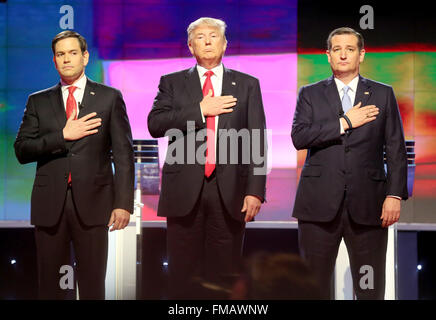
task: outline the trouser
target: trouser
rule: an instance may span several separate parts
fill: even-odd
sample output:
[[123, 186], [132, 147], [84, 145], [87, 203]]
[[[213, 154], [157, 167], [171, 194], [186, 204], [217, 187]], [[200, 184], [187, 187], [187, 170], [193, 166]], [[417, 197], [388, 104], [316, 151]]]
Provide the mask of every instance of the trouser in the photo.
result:
[[333, 273], [340, 243], [343, 237], [349, 256], [354, 291], [358, 299], [384, 299], [385, 287], [385, 273], [388, 229], [380, 226], [368, 226], [355, 223], [343, 203], [334, 220], [329, 222], [318, 222], [298, 221], [300, 252], [318, 278], [323, 299], [332, 299], [332, 293]]
[[[105, 282], [108, 248], [108, 227], [104, 225], [96, 226], [85, 226], [79, 217], [74, 202], [71, 188], [68, 188], [62, 215], [59, 222], [53, 227], [43, 227], [35, 226], [35, 236], [37, 251], [39, 294], [39, 299], [64, 299], [70, 295], [68, 290], [72, 287], [71, 281], [78, 282], [79, 294], [79, 299], [105, 299]], [[74, 252], [77, 267], [71, 266], [71, 242]], [[71, 275], [72, 268], [76, 269], [77, 278]]]
[[186, 217], [167, 217], [167, 241], [170, 299], [207, 299], [202, 290], [196, 291], [198, 287], [198, 280], [207, 282], [224, 287], [229, 279], [240, 271], [241, 263], [241, 256], [245, 227], [245, 222], [235, 220], [227, 213], [220, 197], [215, 174], [209, 178], [205, 178], [199, 199], [193, 211]]

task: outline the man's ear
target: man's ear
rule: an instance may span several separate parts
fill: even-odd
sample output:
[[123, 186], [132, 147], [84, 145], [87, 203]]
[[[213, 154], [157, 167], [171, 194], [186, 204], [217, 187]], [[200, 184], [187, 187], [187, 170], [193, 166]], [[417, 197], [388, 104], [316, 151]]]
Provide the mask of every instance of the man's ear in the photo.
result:
[[86, 66], [88, 64], [89, 60], [89, 52], [87, 50], [83, 53], [84, 59], [84, 66]]
[[190, 40], [188, 43], [188, 47], [192, 55], [194, 55], [194, 51]]
[[328, 59], [328, 62], [331, 63], [331, 58], [330, 51], [328, 50], [326, 50], [326, 54]]
[[361, 49], [360, 54], [359, 60], [361, 64], [364, 60], [365, 52], [365, 49]]

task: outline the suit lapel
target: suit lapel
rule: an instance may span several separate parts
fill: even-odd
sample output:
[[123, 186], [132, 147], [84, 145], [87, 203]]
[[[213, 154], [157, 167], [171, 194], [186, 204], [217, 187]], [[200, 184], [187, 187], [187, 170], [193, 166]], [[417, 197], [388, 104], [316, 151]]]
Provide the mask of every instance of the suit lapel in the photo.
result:
[[324, 84], [325, 88], [324, 92], [327, 98], [328, 104], [331, 109], [331, 110], [335, 115], [339, 115], [342, 111], [342, 105], [338, 91], [336, 84], [334, 80], [334, 76], [332, 76], [326, 80]]
[[81, 110], [79, 110], [79, 113], [78, 118], [80, 118], [87, 114], [91, 113], [93, 111], [91, 106], [93, 106], [95, 102], [94, 101], [95, 98], [97, 93], [96, 92], [96, 83], [88, 78], [87, 79], [87, 83], [85, 87], [84, 93], [81, 104]]
[[[228, 69], [223, 66], [223, 75], [222, 90], [221, 94], [222, 96], [229, 95], [236, 97], [236, 92], [238, 84], [236, 83], [235, 78], [235, 73]], [[227, 113], [219, 115], [218, 126], [218, 130], [221, 129], [229, 129], [230, 121], [233, 112], [229, 113]], [[223, 131], [218, 131], [220, 136], [221, 135]], [[237, 104], [235, 107], [238, 108]]]
[[61, 85], [59, 82], [54, 88], [53, 86], [50, 96], [51, 105], [54, 113], [55, 118], [58, 124], [59, 128], [63, 129], [65, 126], [67, 120], [66, 115], [65, 107], [63, 102], [61, 89]]
[[198, 102], [196, 101], [200, 102], [203, 98], [203, 96], [200, 79], [197, 71], [196, 66], [194, 66], [186, 72], [185, 76], [186, 78], [185, 86], [193, 101]]
[[354, 105], [359, 104], [357, 103], [362, 102], [361, 107], [365, 106], [368, 100], [371, 95], [371, 91], [369, 90], [370, 86], [370, 85], [366, 78], [363, 77], [359, 75], [359, 80], [356, 92], [356, 96], [355, 98]]

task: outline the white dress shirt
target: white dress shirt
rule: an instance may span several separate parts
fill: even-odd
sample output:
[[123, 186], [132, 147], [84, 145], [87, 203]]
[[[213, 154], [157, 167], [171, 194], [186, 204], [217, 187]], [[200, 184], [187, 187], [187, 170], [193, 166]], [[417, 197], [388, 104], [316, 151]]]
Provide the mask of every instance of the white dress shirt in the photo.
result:
[[68, 98], [69, 92], [68, 88], [71, 86], [75, 86], [76, 88], [73, 94], [74, 97], [76, 101], [76, 116], [78, 115], [80, 110], [79, 111], [78, 104], [82, 102], [84, 94], [84, 92], [87, 82], [87, 78], [85, 75], [81, 75], [83, 76], [77, 80], [72, 85], [66, 84], [61, 78], [61, 86], [62, 96], [64, 104], [64, 108], [66, 109], [67, 100]]

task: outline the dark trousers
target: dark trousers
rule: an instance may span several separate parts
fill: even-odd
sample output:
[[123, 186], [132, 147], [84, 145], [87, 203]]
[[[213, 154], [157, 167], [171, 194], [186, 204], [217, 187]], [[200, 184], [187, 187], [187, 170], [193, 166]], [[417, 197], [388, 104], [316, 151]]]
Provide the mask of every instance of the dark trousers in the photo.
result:
[[71, 189], [68, 189], [62, 215], [57, 225], [53, 227], [35, 227], [35, 235], [37, 251], [38, 269], [39, 299], [65, 299], [68, 295], [68, 289], [61, 289], [60, 281], [66, 283], [63, 277], [67, 275], [66, 269], [60, 273], [62, 266], [71, 266], [70, 251], [70, 243], [72, 243], [75, 255], [77, 280], [74, 276], [74, 282], [78, 280], [79, 296], [80, 299], [105, 299], [105, 281], [107, 261], [108, 243], [108, 230], [107, 226], [87, 226], [83, 224], [78, 215], [74, 203]]
[[299, 245], [302, 256], [308, 263], [318, 277], [323, 299], [332, 299], [332, 278], [339, 247], [342, 237], [346, 245], [349, 257], [354, 289], [357, 299], [367, 299], [380, 300], [384, 299], [385, 287], [385, 271], [388, 230], [379, 226], [368, 226], [355, 223], [343, 204], [335, 219], [329, 222], [314, 222], [298, 221], [299, 235]]
[[167, 243], [169, 278], [169, 290], [171, 299], [208, 299], [199, 293], [197, 279], [203, 281], [221, 285], [234, 274], [240, 271], [242, 246], [246, 222], [234, 220], [225, 210], [219, 194], [216, 179], [214, 175], [210, 178], [205, 178], [200, 197], [192, 213], [184, 217], [167, 217]]

